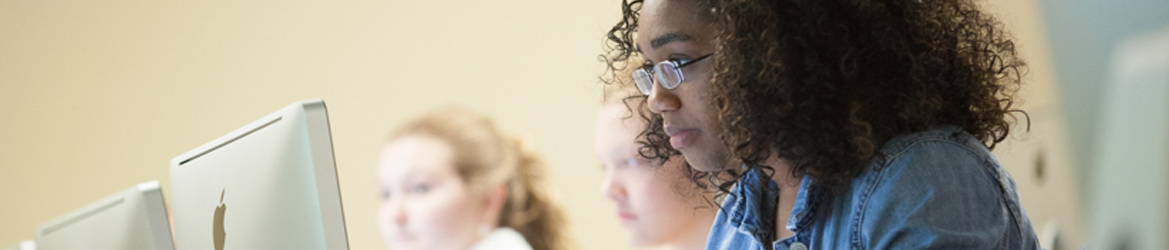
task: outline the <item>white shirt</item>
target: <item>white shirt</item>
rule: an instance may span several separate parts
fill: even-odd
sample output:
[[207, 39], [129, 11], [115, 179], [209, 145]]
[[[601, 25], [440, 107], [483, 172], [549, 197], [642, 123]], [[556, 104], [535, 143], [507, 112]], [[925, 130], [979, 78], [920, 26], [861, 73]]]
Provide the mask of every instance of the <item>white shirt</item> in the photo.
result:
[[485, 237], [470, 248], [470, 250], [532, 250], [532, 248], [521, 234], [510, 228], [504, 227], [500, 227], [495, 229]]

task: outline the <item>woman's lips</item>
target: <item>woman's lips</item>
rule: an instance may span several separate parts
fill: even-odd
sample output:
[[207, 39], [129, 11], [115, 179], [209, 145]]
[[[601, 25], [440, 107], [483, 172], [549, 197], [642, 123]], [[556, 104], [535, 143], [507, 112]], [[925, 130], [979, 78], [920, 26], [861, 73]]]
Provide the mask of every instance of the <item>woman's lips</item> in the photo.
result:
[[690, 139], [697, 130], [691, 129], [683, 130], [673, 133], [668, 133], [670, 137], [670, 143], [673, 148], [677, 149], [681, 149], [688, 143]]
[[634, 220], [636, 220], [637, 216], [631, 213], [622, 211], [617, 213], [622, 223], [624, 224]]
[[409, 233], [405, 230], [401, 230], [394, 233], [393, 234], [395, 241], [400, 242], [413, 242], [414, 240], [413, 234]]

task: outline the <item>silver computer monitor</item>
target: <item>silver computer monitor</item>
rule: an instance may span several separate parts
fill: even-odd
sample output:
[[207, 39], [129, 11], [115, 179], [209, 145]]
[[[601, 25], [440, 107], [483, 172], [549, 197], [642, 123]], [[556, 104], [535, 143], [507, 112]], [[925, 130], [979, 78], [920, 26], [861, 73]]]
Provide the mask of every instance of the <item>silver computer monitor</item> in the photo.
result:
[[[174, 245], [168, 220], [166, 207], [158, 181], [150, 181], [117, 193], [38, 226], [35, 235], [35, 248], [43, 250], [68, 249], [87, 249], [148, 250], [161, 249], [174, 250]], [[31, 245], [22, 244], [23, 248]]]
[[179, 249], [221, 250], [226, 249], [313, 249], [344, 250], [348, 247], [326, 109], [323, 100], [310, 100], [295, 103], [172, 159], [170, 165], [171, 203], [176, 243]]

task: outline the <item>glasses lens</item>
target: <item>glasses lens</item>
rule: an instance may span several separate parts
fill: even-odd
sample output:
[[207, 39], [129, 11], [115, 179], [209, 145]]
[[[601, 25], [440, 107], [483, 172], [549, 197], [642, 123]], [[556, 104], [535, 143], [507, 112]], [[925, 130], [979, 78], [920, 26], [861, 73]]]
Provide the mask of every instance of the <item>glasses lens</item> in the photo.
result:
[[673, 63], [667, 61], [655, 65], [654, 72], [659, 82], [664, 88], [669, 89], [674, 89], [680, 84], [681, 80], [681, 72], [675, 67]]
[[652, 89], [653, 80], [649, 73], [644, 69], [636, 69], [632, 74], [633, 79], [636, 86], [642, 94], [649, 95]]

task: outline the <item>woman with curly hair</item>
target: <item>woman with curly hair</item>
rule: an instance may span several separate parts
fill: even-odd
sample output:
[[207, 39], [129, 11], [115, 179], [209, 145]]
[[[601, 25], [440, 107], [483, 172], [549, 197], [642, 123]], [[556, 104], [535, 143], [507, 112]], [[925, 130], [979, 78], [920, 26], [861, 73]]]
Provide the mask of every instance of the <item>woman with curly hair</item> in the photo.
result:
[[970, 0], [931, 1], [925, 0], [626, 0], [623, 4], [624, 19], [609, 32], [608, 52], [602, 55], [613, 75], [635, 66], [631, 82], [609, 75], [609, 84], [635, 84], [646, 96], [650, 113], [640, 114], [650, 125], [639, 135], [640, 155], [662, 162], [679, 153], [698, 171], [690, 178], [722, 190], [722, 206], [709, 235], [707, 249], [1038, 249], [1037, 239], [1019, 200], [1013, 181], [989, 151], [1008, 136], [1016, 115], [1015, 97], [1025, 65], [999, 23]]

